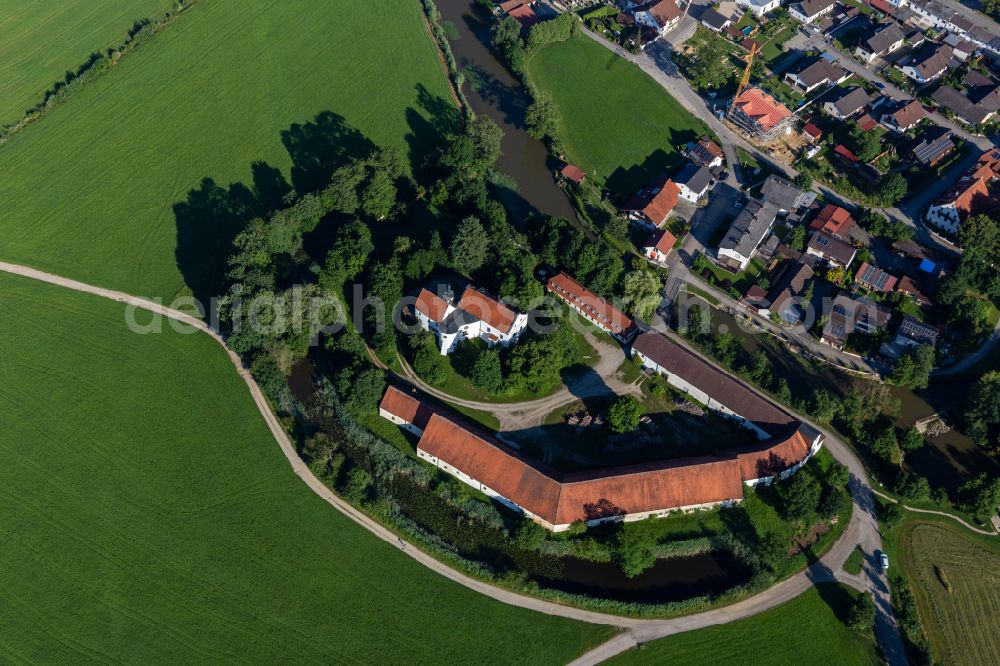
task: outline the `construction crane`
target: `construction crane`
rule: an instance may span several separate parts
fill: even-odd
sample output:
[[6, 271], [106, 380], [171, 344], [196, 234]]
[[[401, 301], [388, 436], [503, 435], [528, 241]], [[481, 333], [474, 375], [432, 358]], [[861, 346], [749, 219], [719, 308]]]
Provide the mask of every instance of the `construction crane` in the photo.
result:
[[755, 41], [751, 44], [751, 48], [746, 57], [746, 67], [744, 71], [738, 87], [734, 95], [733, 100], [727, 114], [727, 117], [731, 115], [736, 105], [737, 100], [744, 91], [749, 82], [752, 67], [755, 57], [759, 53], [757, 44]]

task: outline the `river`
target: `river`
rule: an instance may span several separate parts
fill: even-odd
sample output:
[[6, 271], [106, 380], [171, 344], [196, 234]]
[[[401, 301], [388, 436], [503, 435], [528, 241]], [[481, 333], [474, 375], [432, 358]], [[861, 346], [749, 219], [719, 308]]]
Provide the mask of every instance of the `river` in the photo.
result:
[[529, 101], [520, 84], [493, 54], [489, 46], [492, 17], [484, 8], [468, 0], [435, 0], [443, 20], [452, 23], [458, 30], [459, 38], [451, 41], [451, 48], [460, 69], [466, 70], [467, 82], [463, 88], [474, 113], [489, 117], [504, 130], [502, 146], [503, 153], [498, 163], [499, 169], [514, 179], [518, 186], [517, 193], [507, 192], [503, 199], [515, 222], [519, 223], [532, 213], [577, 220], [574, 209], [554, 178], [553, 171], [557, 165], [542, 142], [529, 136], [525, 129], [525, 117]]

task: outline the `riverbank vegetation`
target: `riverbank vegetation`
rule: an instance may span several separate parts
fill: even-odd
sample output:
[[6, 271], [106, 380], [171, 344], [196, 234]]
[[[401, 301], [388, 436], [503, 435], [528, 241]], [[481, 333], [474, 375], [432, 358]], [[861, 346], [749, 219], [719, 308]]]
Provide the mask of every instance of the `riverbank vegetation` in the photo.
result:
[[[49, 662], [78, 663], [84, 654], [115, 662], [226, 661], [246, 663], [315, 662], [482, 663], [564, 663], [611, 636], [613, 629], [530, 612], [492, 600], [441, 577], [339, 513], [316, 495], [292, 471], [226, 353], [206, 335], [178, 333], [164, 320], [161, 334], [138, 335], [127, 328], [124, 305], [24, 278], [2, 275], [0, 279], [5, 391], [0, 399], [0, 471], [4, 492], [0, 515], [8, 531], [0, 558], [8, 607], [0, 647], [8, 660], [29, 662], [44, 652]], [[533, 644], [530, 652], [509, 649], [511, 634]]]
[[843, 585], [820, 583], [783, 605], [755, 616], [716, 626], [683, 633], [651, 642], [611, 659], [608, 663], [617, 666], [636, 664], [684, 664], [688, 666], [782, 666], [789, 663], [828, 663], [834, 654], [838, 664], [862, 666], [878, 664], [874, 634], [871, 624], [855, 629], [851, 627], [852, 610], [858, 602], [858, 593]]

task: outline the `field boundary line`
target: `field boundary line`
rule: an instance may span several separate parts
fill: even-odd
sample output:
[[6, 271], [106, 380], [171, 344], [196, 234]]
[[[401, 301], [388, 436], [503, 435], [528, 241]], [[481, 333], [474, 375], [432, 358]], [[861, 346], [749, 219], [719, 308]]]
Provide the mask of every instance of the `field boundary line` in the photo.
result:
[[317, 478], [302, 460], [260, 388], [238, 355], [228, 347], [221, 333], [196, 317], [145, 298], [88, 284], [21, 265], [0, 261], [0, 271], [99, 297], [158, 314], [190, 326], [193, 332], [204, 332], [223, 348], [246, 385], [261, 415], [295, 473], [314, 493], [354, 522], [434, 572], [469, 589], [506, 604], [546, 614], [589, 623], [614, 626], [626, 630], [577, 658], [572, 664], [596, 664], [645, 642], [685, 632], [735, 621], [762, 613], [796, 597], [813, 586], [814, 581], [840, 580], [841, 564], [859, 540], [859, 532], [863, 530], [862, 513], [856, 506], [850, 523], [839, 540], [833, 544], [825, 555], [804, 570], [752, 596], [732, 604], [694, 614], [665, 619], [639, 619], [586, 610], [516, 593], [473, 578], [449, 566], [407, 541], [338, 496]]
[[872, 492], [876, 495], [890, 502], [898, 505], [904, 509], [913, 512], [946, 517], [956, 521], [968, 529], [976, 533], [986, 536], [1000, 536], [1000, 532], [995, 531], [989, 531], [973, 526], [960, 517], [943, 511], [924, 509], [909, 506], [905, 504], [900, 500], [892, 497], [873, 488]]

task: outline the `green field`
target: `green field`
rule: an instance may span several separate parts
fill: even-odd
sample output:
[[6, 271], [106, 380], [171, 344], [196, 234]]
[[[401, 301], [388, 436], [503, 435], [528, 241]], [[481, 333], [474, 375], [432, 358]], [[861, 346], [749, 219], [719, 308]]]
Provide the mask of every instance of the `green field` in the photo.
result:
[[478, 663], [563, 663], [610, 636], [612, 630], [528, 612], [498, 603], [441, 578], [351, 522], [311, 492], [291, 470], [224, 352], [205, 335], [137, 335], [126, 330], [123, 305], [19, 278], [0, 275], [0, 331], [4, 351], [0, 365], [0, 511], [4, 547], [0, 553], [0, 659], [6, 663]]
[[582, 34], [564, 42], [547, 46], [532, 57], [528, 67], [529, 77], [538, 88], [551, 96], [560, 113], [558, 131], [565, 144], [568, 159], [588, 172], [605, 180], [608, 189], [627, 196], [652, 178], [681, 164], [682, 157], [677, 151], [687, 143], [709, 133], [706, 125], [690, 114], [655, 81], [633, 64], [607, 50]]
[[625, 653], [606, 663], [611, 664], [682, 664], [686, 666], [783, 666], [787, 664], [824, 664], [835, 663], [840, 666], [877, 664], [873, 636], [862, 638], [842, 623], [841, 616], [855, 592], [840, 585], [820, 584], [785, 604], [761, 614], [735, 622], [684, 633], [656, 641]]
[[92, 52], [119, 45], [124, 40], [127, 31], [136, 20], [154, 17], [172, 5], [168, 0], [11, 0], [0, 0], [0, 125], [15, 122], [24, 115], [25, 110], [41, 100], [44, 93], [69, 70], [76, 70]]
[[[306, 0], [210, 0], [194, 6], [153, 39], [0, 149], [0, 194], [5, 210], [0, 218], [1, 258], [140, 295], [171, 297], [188, 286], [199, 296], [206, 295], [222, 269], [240, 209], [279, 202], [282, 190], [271, 169], [250, 167], [261, 160], [306, 189], [324, 177], [339, 157], [354, 153], [369, 141], [420, 156], [437, 136], [427, 120], [452, 109], [445, 72], [424, 26], [418, 0], [374, 0], [362, 3], [335, 3]], [[183, 205], [206, 177], [215, 182]]]
[[906, 559], [905, 566], [917, 599], [922, 622], [930, 640], [935, 658], [947, 664], [1000, 664], [1000, 572], [1000, 550], [987, 548], [967, 539], [960, 529], [929, 523], [916, 523], [903, 532], [903, 555]]

